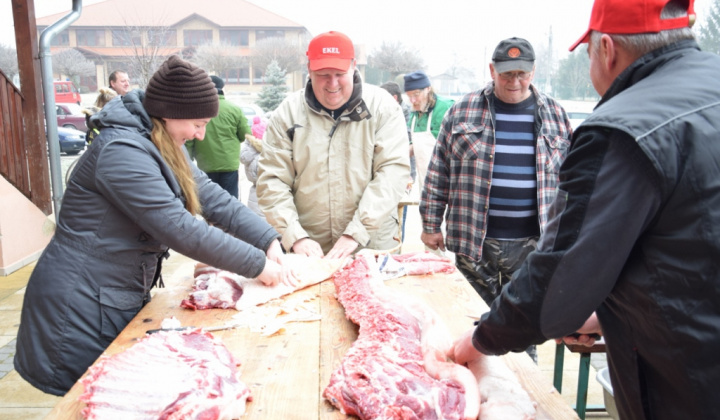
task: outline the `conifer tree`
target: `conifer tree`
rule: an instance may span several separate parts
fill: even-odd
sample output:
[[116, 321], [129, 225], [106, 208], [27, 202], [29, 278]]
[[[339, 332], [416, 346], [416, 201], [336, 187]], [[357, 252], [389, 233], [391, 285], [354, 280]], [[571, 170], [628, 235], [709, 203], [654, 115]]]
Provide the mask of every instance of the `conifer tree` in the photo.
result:
[[709, 14], [704, 23], [696, 32], [696, 37], [701, 48], [705, 51], [711, 52], [716, 54], [720, 54], [720, 0], [713, 0], [711, 6], [708, 10]]
[[266, 84], [261, 90], [258, 96], [256, 103], [259, 106], [266, 112], [275, 110], [286, 96], [288, 88], [285, 81], [286, 72], [280, 68], [276, 60], [272, 60], [266, 69], [265, 78]]

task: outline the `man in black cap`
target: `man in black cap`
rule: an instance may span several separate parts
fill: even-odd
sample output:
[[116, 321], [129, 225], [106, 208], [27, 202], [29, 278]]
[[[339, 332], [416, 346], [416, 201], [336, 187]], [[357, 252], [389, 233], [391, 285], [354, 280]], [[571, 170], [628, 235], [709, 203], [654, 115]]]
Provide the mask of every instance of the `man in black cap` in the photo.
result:
[[212, 119], [206, 128], [205, 141], [192, 140], [185, 143], [191, 157], [195, 159], [198, 167], [207, 174], [212, 181], [218, 184], [237, 199], [239, 195], [239, 179], [238, 170], [240, 166], [240, 143], [245, 140], [245, 135], [251, 133], [250, 127], [241, 109], [237, 106], [225, 100], [223, 89], [225, 83], [220, 77], [213, 75], [211, 78], [219, 94], [219, 111], [218, 116]]
[[442, 97], [435, 93], [428, 77], [423, 71], [420, 70], [404, 75], [404, 89], [412, 108], [408, 125], [412, 135], [411, 146], [411, 154], [415, 156], [417, 172], [418, 190], [421, 195], [427, 171], [428, 164], [439, 133], [442, 121], [447, 111], [453, 105], [454, 100]]
[[[565, 111], [555, 100], [540, 92], [532, 84], [535, 55], [529, 41], [519, 38], [511, 38], [499, 42], [489, 66], [493, 81], [483, 89], [468, 94], [449, 110], [443, 122], [429, 167], [420, 205], [423, 226], [422, 241], [431, 249], [449, 250], [455, 253], [456, 266], [489, 306], [530, 252], [536, 248], [536, 243], [548, 220], [548, 209], [555, 196], [559, 168], [570, 148], [572, 128]], [[443, 237], [441, 226], [445, 217], [447, 237]], [[528, 352], [536, 361], [534, 345]]]

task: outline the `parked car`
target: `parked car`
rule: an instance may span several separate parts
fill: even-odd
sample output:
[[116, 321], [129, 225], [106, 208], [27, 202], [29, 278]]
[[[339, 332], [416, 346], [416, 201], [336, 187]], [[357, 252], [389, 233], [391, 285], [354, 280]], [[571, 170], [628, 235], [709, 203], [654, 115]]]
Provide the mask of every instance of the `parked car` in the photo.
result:
[[573, 131], [591, 114], [597, 103], [596, 101], [567, 101], [561, 100], [560, 103], [563, 107], [568, 115]]
[[81, 102], [81, 96], [78, 89], [73, 82], [69, 81], [54, 81], [55, 97], [55, 103], [74, 103], [80, 106]]
[[65, 153], [69, 155], [76, 155], [85, 149], [86, 145], [85, 137], [86, 137], [85, 132], [79, 131], [71, 128], [57, 127], [61, 153]]
[[74, 103], [56, 103], [57, 123], [58, 127], [62, 127], [71, 128], [85, 132], [87, 131], [86, 121], [86, 117], [82, 110], [81, 106]]

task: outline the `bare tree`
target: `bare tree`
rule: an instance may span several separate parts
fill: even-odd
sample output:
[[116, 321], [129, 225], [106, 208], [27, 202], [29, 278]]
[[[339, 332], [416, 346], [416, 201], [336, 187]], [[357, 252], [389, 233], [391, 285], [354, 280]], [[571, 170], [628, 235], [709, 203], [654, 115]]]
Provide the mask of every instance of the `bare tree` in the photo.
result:
[[307, 45], [302, 45], [302, 43], [294, 42], [281, 37], [272, 37], [257, 41], [251, 57], [252, 63], [254, 68], [266, 69], [272, 61], [276, 61], [279, 68], [287, 73], [291, 73], [302, 69]]
[[54, 74], [64, 75], [68, 77], [78, 85], [81, 76], [94, 76], [96, 72], [95, 65], [92, 61], [86, 59], [84, 55], [75, 49], [70, 48], [62, 51], [52, 56], [52, 65]]
[[193, 61], [199, 66], [209, 72], [213, 72], [217, 74], [222, 74], [229, 70], [240, 68], [245, 64], [246, 60], [240, 56], [238, 48], [225, 43], [218, 44], [205, 44], [197, 48], [193, 57]]
[[425, 68], [424, 61], [418, 51], [413, 49], [409, 49], [397, 40], [396, 42], [384, 42], [378, 50], [373, 51], [369, 58], [369, 64], [376, 68], [389, 72], [392, 79], [401, 74], [423, 69]]
[[14, 49], [3, 44], [0, 44], [0, 68], [11, 80], [18, 72], [17, 51]]
[[124, 16], [125, 25], [122, 32], [114, 36], [122, 37], [122, 41], [126, 46], [125, 48], [129, 58], [130, 68], [127, 70], [136, 81], [141, 88], [145, 87], [154, 73], [166, 58], [174, 53], [169, 48], [177, 45], [176, 30], [160, 24], [166, 20], [161, 17], [156, 19], [159, 24], [143, 27], [130, 24], [130, 20], [136, 20], [129, 16]]

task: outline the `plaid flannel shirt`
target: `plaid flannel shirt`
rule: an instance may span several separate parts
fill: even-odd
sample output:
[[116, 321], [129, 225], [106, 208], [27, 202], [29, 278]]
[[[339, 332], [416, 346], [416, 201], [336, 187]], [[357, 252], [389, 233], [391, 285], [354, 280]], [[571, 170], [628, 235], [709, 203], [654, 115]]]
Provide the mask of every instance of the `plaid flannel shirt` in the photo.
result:
[[[420, 205], [424, 233], [439, 233], [444, 214], [446, 218], [446, 234], [445, 243], [448, 250], [480, 262], [482, 255], [482, 247], [486, 234], [490, 187], [494, 161], [495, 137], [494, 110], [492, 105], [494, 82], [486, 87], [467, 95], [450, 109], [445, 117], [429, 167]], [[548, 220], [548, 210], [556, 195], [559, 169], [570, 149], [572, 130], [567, 114], [555, 100], [541, 93], [532, 84], [531, 89], [537, 99], [537, 110], [535, 119], [537, 192], [539, 225], [542, 234]]]

